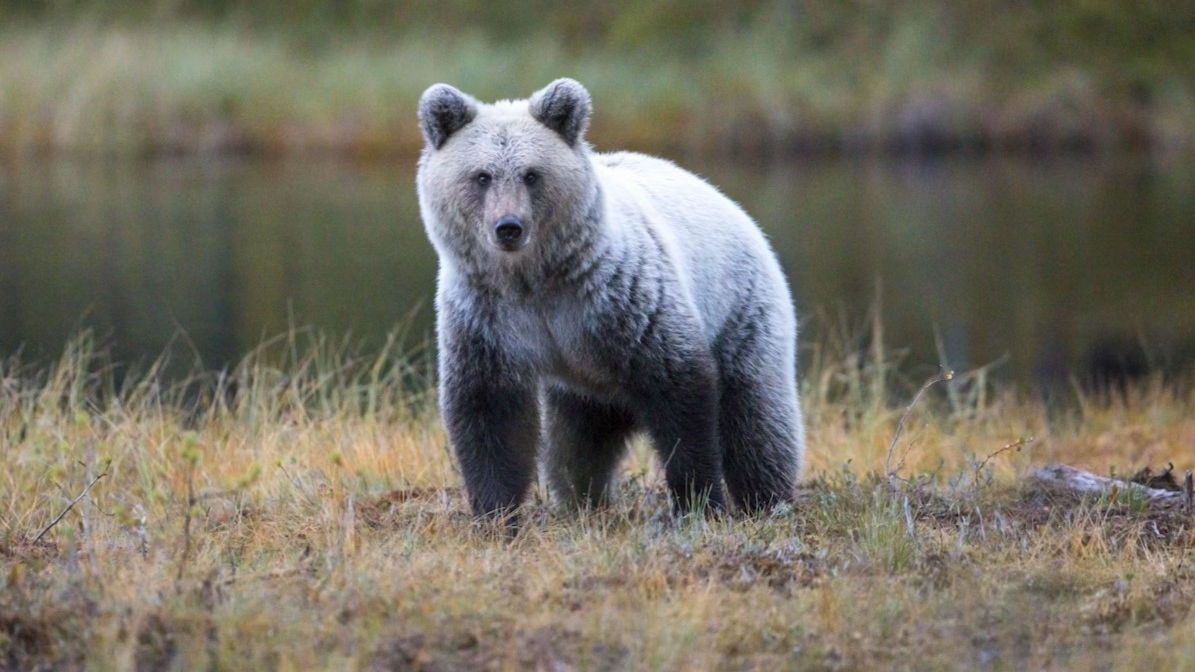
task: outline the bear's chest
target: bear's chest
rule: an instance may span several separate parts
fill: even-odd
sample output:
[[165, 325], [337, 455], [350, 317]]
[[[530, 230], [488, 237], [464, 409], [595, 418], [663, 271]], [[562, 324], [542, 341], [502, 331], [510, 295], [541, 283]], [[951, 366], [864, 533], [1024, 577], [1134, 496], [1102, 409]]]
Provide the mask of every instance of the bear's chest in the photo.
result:
[[630, 353], [613, 343], [605, 333], [610, 316], [581, 307], [565, 304], [561, 305], [542, 305], [514, 311], [510, 334], [517, 335], [526, 353], [540, 373], [570, 387], [599, 396], [617, 396], [625, 375]]

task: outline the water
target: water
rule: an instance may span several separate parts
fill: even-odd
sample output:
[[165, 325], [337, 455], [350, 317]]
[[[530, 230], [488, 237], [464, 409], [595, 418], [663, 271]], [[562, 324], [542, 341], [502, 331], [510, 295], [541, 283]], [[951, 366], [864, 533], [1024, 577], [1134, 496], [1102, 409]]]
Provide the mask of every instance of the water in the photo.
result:
[[[769, 166], [693, 165], [763, 223], [789, 274], [807, 335], [840, 323], [862, 334], [869, 308], [879, 305], [887, 346], [904, 352], [909, 371], [934, 369], [941, 350], [956, 369], [1000, 361], [995, 375], [1030, 385], [1054, 382], [1103, 366], [1109, 358], [1131, 366], [1175, 366], [1191, 355], [1195, 325], [1195, 162], [1123, 157], [1103, 159], [895, 162], [823, 159]], [[68, 337], [90, 326], [121, 365], [145, 365], [170, 346], [211, 369], [228, 366], [263, 341], [296, 324], [375, 347], [400, 324], [412, 345], [431, 335], [435, 258], [419, 222], [411, 163], [362, 166], [330, 161], [260, 162], [229, 159], [175, 159], [146, 162], [19, 161], [0, 165], [0, 357], [20, 351], [22, 362], [54, 359]]]

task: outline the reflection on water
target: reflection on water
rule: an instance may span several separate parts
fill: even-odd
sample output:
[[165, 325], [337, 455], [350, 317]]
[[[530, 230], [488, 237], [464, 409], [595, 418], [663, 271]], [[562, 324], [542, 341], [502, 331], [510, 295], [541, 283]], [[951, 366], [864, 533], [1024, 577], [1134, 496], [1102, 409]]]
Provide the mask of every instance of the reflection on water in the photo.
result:
[[[181, 329], [208, 368], [220, 368], [291, 324], [316, 326], [332, 333], [349, 333], [377, 341], [432, 293], [435, 259], [419, 224], [411, 170], [374, 167], [364, 171], [338, 164], [271, 165], [187, 160], [128, 165], [54, 163], [6, 169], [0, 205], [0, 353], [26, 345], [22, 359], [52, 357], [81, 325], [93, 326], [122, 362], [154, 359]], [[430, 330], [430, 307], [419, 312], [420, 331]]]
[[[1002, 375], [1027, 383], [1063, 377], [1068, 368], [1147, 345], [1147, 355], [1162, 360], [1180, 355], [1195, 333], [1195, 166], [1138, 159], [900, 163], [824, 160], [761, 167], [711, 166], [698, 169], [763, 223], [791, 277], [798, 307], [805, 316], [845, 314], [858, 324], [879, 293], [887, 344], [909, 350], [908, 363], [927, 366], [936, 363], [935, 332], [956, 369], [1008, 357]], [[81, 326], [94, 326], [120, 363], [144, 362], [156, 357], [181, 330], [209, 369], [222, 367], [293, 323], [378, 343], [404, 319], [413, 341], [430, 335], [435, 258], [419, 223], [412, 164], [359, 166], [330, 162], [282, 163], [187, 159], [136, 163], [25, 162], [0, 166], [0, 356], [23, 349], [22, 360], [53, 358]]]

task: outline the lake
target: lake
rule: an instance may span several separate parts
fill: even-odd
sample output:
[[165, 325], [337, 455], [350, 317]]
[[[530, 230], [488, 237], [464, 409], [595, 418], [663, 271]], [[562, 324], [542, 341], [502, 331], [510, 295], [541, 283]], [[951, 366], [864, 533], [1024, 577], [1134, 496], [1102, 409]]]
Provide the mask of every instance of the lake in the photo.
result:
[[[837, 328], [864, 343], [870, 308], [879, 305], [887, 347], [904, 352], [903, 367], [916, 376], [935, 370], [940, 350], [957, 370], [997, 362], [993, 375], [1029, 386], [1057, 384], [1117, 362], [1134, 371], [1146, 365], [1172, 368], [1191, 359], [1195, 335], [1195, 161], [1188, 158], [1088, 157], [1083, 158], [904, 160], [824, 158], [758, 165], [682, 162], [714, 182], [762, 223], [789, 274], [806, 336]], [[19, 353], [22, 362], [52, 360], [68, 337], [89, 326], [121, 366], [144, 366], [174, 342], [175, 361], [198, 358], [207, 369], [226, 367], [265, 340], [295, 324], [376, 348], [399, 324], [413, 346], [432, 333], [435, 257], [419, 222], [412, 161], [358, 165], [331, 160], [269, 160], [181, 158], [146, 161], [9, 160], [0, 165], [0, 357]]]

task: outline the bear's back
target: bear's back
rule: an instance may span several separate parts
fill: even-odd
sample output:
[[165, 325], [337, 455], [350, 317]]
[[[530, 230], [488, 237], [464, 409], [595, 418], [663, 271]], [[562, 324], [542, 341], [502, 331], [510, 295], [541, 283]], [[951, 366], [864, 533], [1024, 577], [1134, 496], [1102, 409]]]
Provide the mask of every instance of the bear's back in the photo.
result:
[[674, 250], [694, 300], [705, 321], [708, 336], [715, 338], [726, 318], [745, 302], [759, 301], [791, 307], [791, 298], [778, 262], [762, 231], [741, 207], [703, 179], [667, 160], [632, 152], [593, 155], [608, 198], [646, 203], [651, 214], [645, 221], [655, 230], [655, 235]]

